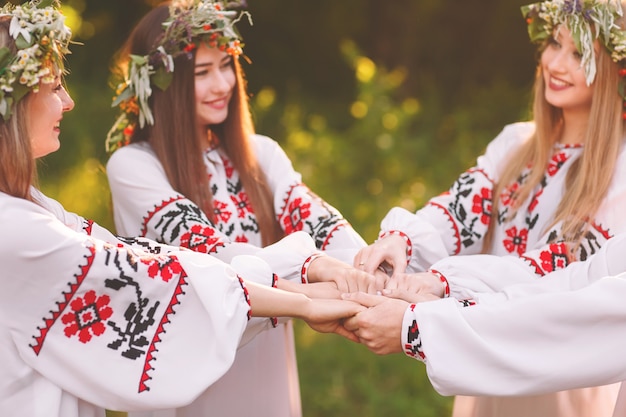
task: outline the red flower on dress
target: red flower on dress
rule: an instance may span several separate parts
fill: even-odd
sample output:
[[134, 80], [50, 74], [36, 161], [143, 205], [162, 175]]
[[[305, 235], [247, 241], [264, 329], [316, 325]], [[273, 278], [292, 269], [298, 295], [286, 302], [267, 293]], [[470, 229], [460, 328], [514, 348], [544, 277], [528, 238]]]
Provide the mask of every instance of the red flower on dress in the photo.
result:
[[549, 249], [541, 252], [540, 256], [541, 264], [542, 269], [547, 273], [552, 272], [559, 269], [565, 268], [568, 264], [568, 249], [566, 243], [558, 243], [549, 245]]
[[236, 195], [231, 195], [230, 197], [232, 201], [236, 206], [239, 219], [240, 218], [244, 218], [247, 213], [252, 213], [252, 209], [250, 204], [248, 198], [247, 194], [245, 192], [241, 192]]
[[196, 224], [191, 227], [188, 232], [184, 233], [181, 237], [180, 244], [181, 246], [197, 252], [208, 253], [215, 245], [219, 240], [219, 238], [215, 236], [215, 230], [210, 227], [205, 227], [199, 224]]
[[302, 198], [297, 198], [290, 202], [288, 208], [288, 216], [283, 218], [283, 223], [286, 233], [289, 234], [303, 229], [303, 221], [308, 218], [311, 214], [310, 209], [311, 203], [302, 204]]
[[487, 188], [482, 188], [479, 194], [474, 195], [473, 199], [473, 203], [472, 212], [480, 215], [480, 219], [483, 224], [487, 225], [489, 224], [492, 208], [492, 193], [491, 189]]
[[501, 201], [503, 206], [511, 206], [515, 198], [520, 186], [519, 182], [514, 182], [514, 183], [506, 187], [503, 191], [500, 196]]
[[567, 160], [568, 159], [567, 155], [563, 152], [560, 152], [553, 155], [548, 165], [547, 172], [549, 176], [554, 176]]
[[507, 238], [503, 239], [503, 244], [506, 250], [510, 253], [515, 252], [519, 255], [525, 254], [527, 244], [528, 230], [522, 229], [518, 231], [517, 227], [514, 226], [505, 231]]
[[113, 309], [109, 306], [110, 298], [106, 295], [97, 296], [94, 290], [90, 290], [82, 297], [78, 297], [71, 301], [69, 305], [72, 311], [63, 315], [61, 319], [66, 326], [64, 330], [65, 335], [70, 338], [78, 333], [78, 339], [83, 343], [87, 343], [91, 340], [93, 336], [100, 336], [105, 332], [106, 328], [104, 321], [113, 315]]
[[228, 223], [228, 222], [232, 215], [232, 212], [226, 210], [228, 206], [226, 203], [220, 201], [214, 200], [213, 204], [214, 208], [214, 213], [216, 221], [219, 222]]
[[183, 270], [177, 258], [173, 256], [159, 255], [153, 255], [149, 256], [145, 256], [140, 259], [142, 263], [148, 266], [148, 273], [151, 278], [159, 276], [164, 282], [168, 282], [173, 276], [181, 274]]

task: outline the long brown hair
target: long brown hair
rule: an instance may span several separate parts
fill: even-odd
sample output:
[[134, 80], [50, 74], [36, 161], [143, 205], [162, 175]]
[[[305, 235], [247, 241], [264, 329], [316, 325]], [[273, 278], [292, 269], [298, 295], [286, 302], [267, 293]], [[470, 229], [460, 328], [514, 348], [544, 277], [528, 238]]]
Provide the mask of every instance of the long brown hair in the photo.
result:
[[[588, 221], [593, 218], [607, 195], [612, 179], [620, 149], [624, 141], [623, 101], [618, 93], [619, 75], [618, 65], [611, 58], [605, 48], [601, 47], [597, 56], [597, 70], [589, 119], [583, 139], [584, 147], [582, 154], [572, 165], [566, 176], [565, 192], [552, 221], [546, 230], [562, 222], [560, 236], [554, 236], [572, 243], [570, 249], [577, 248], [589, 226]], [[537, 67], [534, 84], [532, 110], [536, 127], [533, 135], [510, 157], [509, 162], [494, 189], [493, 206], [491, 221], [484, 243], [483, 251], [489, 252], [497, 219], [499, 197], [507, 186], [515, 181], [527, 165], [532, 167], [530, 174], [514, 197], [514, 207], [524, 202], [542, 179], [555, 145], [559, 140], [562, 128], [563, 118], [561, 109], [552, 106], [545, 99], [545, 86], [540, 63]], [[543, 51], [545, 45], [540, 48], [539, 52]]]
[[[32, 201], [31, 188], [36, 182], [36, 164], [33, 158], [32, 148], [28, 130], [27, 111], [30, 93], [15, 105], [8, 120], [0, 119], [0, 191], [10, 195]], [[13, 55], [17, 50], [13, 39], [9, 34], [9, 27], [12, 16], [1, 16], [0, 21], [0, 46], [8, 48]]]
[[[280, 239], [284, 234], [277, 221], [271, 192], [266, 178], [260, 167], [250, 140], [255, 131], [250, 113], [245, 78], [240, 63], [236, 58], [232, 62], [236, 78], [233, 94], [229, 103], [228, 116], [222, 124], [211, 127], [208, 132], [196, 132], [196, 123], [194, 63], [195, 53], [192, 60], [183, 55], [175, 59], [175, 69], [171, 83], [165, 92], [153, 85], [149, 103], [155, 120], [154, 125], [136, 129], [130, 142], [149, 142], [164, 168], [172, 187], [199, 206], [209, 218], [214, 221], [213, 200], [205, 165], [204, 153], [206, 142], [197, 139], [206, 135], [215, 134], [219, 139], [223, 150], [231, 160], [240, 177], [256, 216], [264, 246]], [[113, 69], [114, 73], [125, 73], [129, 54], [146, 55], [151, 52], [162, 33], [162, 24], [169, 15], [169, 3], [163, 3], [152, 10], [137, 24], [123, 47], [117, 54]]]

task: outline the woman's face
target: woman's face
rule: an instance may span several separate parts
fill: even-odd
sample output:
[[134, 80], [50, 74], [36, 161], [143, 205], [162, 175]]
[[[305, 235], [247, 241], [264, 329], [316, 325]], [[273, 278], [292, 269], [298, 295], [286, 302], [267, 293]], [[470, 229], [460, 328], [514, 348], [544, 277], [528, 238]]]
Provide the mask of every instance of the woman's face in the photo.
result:
[[236, 81], [235, 73], [232, 64], [232, 57], [224, 52], [216, 48], [212, 48], [202, 43], [198, 48], [195, 59], [195, 82], [196, 116], [197, 122], [200, 127], [205, 127], [209, 125], [222, 123], [228, 115], [228, 106]]
[[591, 86], [586, 85], [585, 71], [581, 66], [581, 56], [576, 48], [568, 28], [563, 24], [541, 54], [541, 63], [545, 86], [545, 98], [548, 103], [567, 112], [582, 112], [588, 114], [591, 107], [593, 92], [593, 82]]
[[29, 98], [28, 107], [29, 122], [28, 129], [31, 140], [31, 144], [34, 158], [40, 158], [58, 150], [60, 146], [59, 136], [60, 132], [60, 123], [64, 112], [72, 110], [74, 106], [74, 103], [61, 82], [60, 77], [56, 77], [52, 83], [41, 83], [38, 92], [32, 92]]

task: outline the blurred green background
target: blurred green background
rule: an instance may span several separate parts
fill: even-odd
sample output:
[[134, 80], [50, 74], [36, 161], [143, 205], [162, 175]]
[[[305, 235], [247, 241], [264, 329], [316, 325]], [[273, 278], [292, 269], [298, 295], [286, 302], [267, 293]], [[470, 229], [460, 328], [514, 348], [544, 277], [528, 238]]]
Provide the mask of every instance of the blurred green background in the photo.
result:
[[[427, 199], [447, 189], [455, 178], [469, 166], [504, 125], [528, 117], [529, 93], [535, 66], [535, 49], [529, 44], [519, 7], [527, 2], [492, 0], [340, 0], [247, 0], [254, 25], [239, 24], [251, 63], [245, 65], [257, 131], [275, 139], [282, 145], [311, 188], [340, 210], [369, 243], [376, 238], [380, 220], [391, 207], [399, 205], [411, 210], [421, 207]], [[41, 188], [68, 208], [112, 229], [111, 207], [104, 169], [106, 158], [103, 141], [116, 115], [110, 106], [109, 66], [111, 58], [137, 20], [157, 1], [127, 0], [62, 0], [66, 20], [83, 46], [75, 46], [67, 61], [71, 72], [66, 81], [77, 106], [62, 122], [62, 150], [46, 158], [40, 166]], [[422, 365], [401, 355], [382, 357], [337, 336], [316, 334], [299, 322], [296, 327], [304, 417], [359, 415], [363, 417], [411, 415], [423, 417], [449, 416], [452, 399], [440, 396], [431, 388]]]

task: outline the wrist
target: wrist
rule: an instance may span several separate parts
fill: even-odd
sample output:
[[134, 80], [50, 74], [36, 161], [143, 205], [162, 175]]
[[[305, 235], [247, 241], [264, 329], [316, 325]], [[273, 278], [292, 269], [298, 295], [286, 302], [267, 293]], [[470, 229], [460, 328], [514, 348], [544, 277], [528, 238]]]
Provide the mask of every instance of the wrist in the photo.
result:
[[301, 270], [301, 281], [304, 285], [309, 282], [314, 282], [319, 281], [314, 274], [311, 273], [311, 266], [313, 265], [314, 261], [320, 258], [325, 256], [325, 254], [321, 252], [316, 252], [307, 258], [303, 264]]
[[412, 256], [412, 244], [410, 239], [407, 234], [399, 230], [391, 230], [383, 232], [379, 235], [378, 241], [387, 237], [392, 236], [397, 236], [403, 239], [406, 246], [405, 251], [406, 257], [406, 261], [407, 265], [409, 264]]
[[440, 286], [438, 291], [436, 295], [441, 298], [448, 298], [450, 295], [450, 288], [449, 283], [445, 276], [437, 270], [431, 269], [428, 272], [432, 274], [437, 278], [438, 278]]

